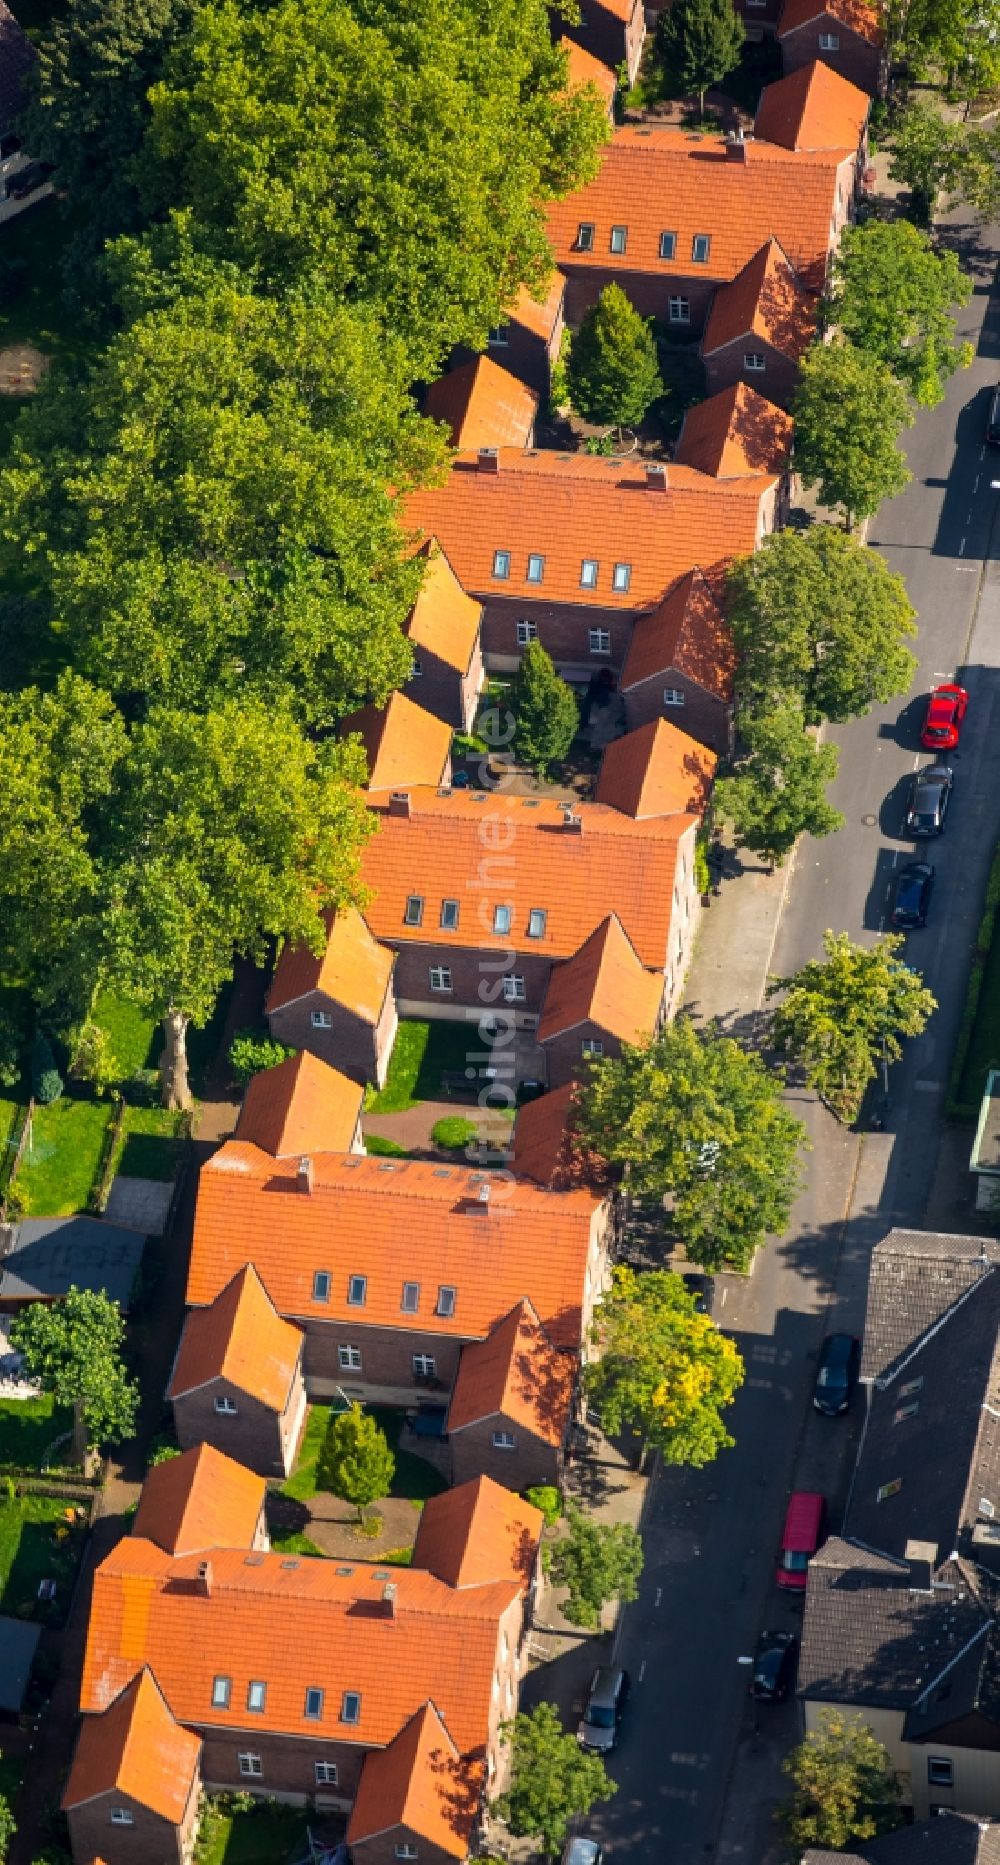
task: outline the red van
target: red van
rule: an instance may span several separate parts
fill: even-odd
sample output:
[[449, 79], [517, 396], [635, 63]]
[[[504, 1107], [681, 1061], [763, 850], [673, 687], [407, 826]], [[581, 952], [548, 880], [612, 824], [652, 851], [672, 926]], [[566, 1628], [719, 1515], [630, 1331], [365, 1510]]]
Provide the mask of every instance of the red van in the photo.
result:
[[824, 1541], [826, 1506], [823, 1494], [811, 1492], [795, 1492], [789, 1499], [775, 1580], [781, 1588], [803, 1591], [806, 1587], [808, 1562]]

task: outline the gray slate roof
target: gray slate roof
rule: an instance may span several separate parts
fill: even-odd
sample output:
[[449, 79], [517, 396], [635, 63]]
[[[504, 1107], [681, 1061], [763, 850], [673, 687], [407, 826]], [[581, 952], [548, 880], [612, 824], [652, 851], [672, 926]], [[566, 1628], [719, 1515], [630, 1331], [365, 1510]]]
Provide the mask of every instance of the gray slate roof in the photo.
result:
[[0, 1616], [0, 1711], [17, 1715], [21, 1710], [31, 1667], [40, 1636], [41, 1626], [7, 1616]]
[[895, 1832], [865, 1843], [863, 1851], [840, 1854], [812, 1848], [803, 1853], [801, 1865], [1000, 1865], [1000, 1824], [950, 1810], [927, 1821], [901, 1827]]
[[6, 130], [26, 102], [25, 78], [38, 57], [34, 48], [4, 1], [0, 0], [0, 131]]
[[12, 1245], [0, 1258], [0, 1301], [48, 1298], [64, 1296], [70, 1287], [103, 1291], [124, 1309], [128, 1306], [135, 1273], [140, 1264], [146, 1239], [143, 1234], [93, 1217], [81, 1215], [65, 1218], [26, 1218], [13, 1227]]
[[987, 1272], [991, 1264], [1000, 1264], [1000, 1241], [932, 1232], [926, 1233], [895, 1229], [872, 1251], [862, 1366], [863, 1379], [890, 1378], [913, 1345]]

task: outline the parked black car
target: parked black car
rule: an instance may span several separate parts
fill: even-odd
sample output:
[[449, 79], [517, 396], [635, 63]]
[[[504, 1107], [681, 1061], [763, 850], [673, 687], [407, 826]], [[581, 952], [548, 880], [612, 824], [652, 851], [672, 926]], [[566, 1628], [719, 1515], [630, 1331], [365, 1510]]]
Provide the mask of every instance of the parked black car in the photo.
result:
[[815, 1410], [829, 1416], [837, 1416], [848, 1409], [859, 1375], [860, 1349], [858, 1339], [846, 1333], [836, 1333], [826, 1337], [821, 1351], [813, 1400]]
[[798, 1638], [792, 1632], [764, 1630], [760, 1635], [755, 1656], [749, 1695], [756, 1701], [778, 1703], [785, 1700], [793, 1686], [798, 1652]]
[[902, 929], [923, 928], [926, 924], [935, 871], [931, 864], [923, 862], [909, 862], [899, 869], [896, 874], [890, 919], [893, 926]]
[[953, 772], [948, 765], [935, 763], [922, 768], [913, 776], [908, 795], [904, 832], [913, 837], [929, 837], [942, 834], [953, 785]]
[[998, 385], [991, 395], [988, 412], [986, 430], [987, 445], [1000, 446], [1000, 385]]

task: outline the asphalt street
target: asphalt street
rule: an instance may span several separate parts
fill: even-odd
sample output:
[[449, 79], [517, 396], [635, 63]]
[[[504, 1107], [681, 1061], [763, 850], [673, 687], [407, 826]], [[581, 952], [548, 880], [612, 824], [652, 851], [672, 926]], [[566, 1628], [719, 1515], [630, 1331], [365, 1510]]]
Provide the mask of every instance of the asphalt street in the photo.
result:
[[977, 230], [954, 218], [948, 230], [976, 284], [958, 325], [978, 350], [973, 366], [952, 379], [943, 405], [921, 413], [907, 440], [913, 482], [874, 522], [870, 540], [905, 578], [919, 617], [919, 669], [910, 697], [829, 734], [843, 749], [833, 798], [847, 819], [839, 835], [799, 848], [774, 949], [772, 971], [785, 974], [819, 952], [825, 927], [872, 939], [883, 928], [892, 869], [910, 853], [901, 833], [903, 792], [918, 759], [922, 698], [935, 682], [958, 676], [971, 695], [947, 833], [933, 849], [937, 883], [928, 928], [909, 939], [908, 954], [923, 971], [941, 1005], [927, 1031], [893, 1072], [888, 1128], [863, 1140], [843, 1132], [809, 1096], [796, 1097], [812, 1141], [804, 1186], [787, 1236], [763, 1252], [749, 1282], [727, 1277], [718, 1290], [716, 1317], [735, 1336], [746, 1361], [747, 1379], [731, 1414], [736, 1446], [703, 1472], [661, 1470], [650, 1493], [645, 1522], [646, 1566], [638, 1602], [624, 1613], [618, 1649], [634, 1680], [628, 1718], [610, 1769], [620, 1788], [612, 1801], [593, 1810], [585, 1829], [630, 1859], [701, 1865], [708, 1856], [755, 1865], [773, 1844], [772, 1812], [780, 1781], [780, 1756], [796, 1735], [796, 1707], [750, 1712], [745, 1664], [762, 1625], [795, 1625], [797, 1609], [772, 1584], [787, 1494], [793, 1486], [825, 1490], [835, 1528], [843, 1508], [860, 1420], [820, 1420], [809, 1403], [823, 1333], [840, 1324], [861, 1332], [869, 1250], [893, 1223], [922, 1225], [941, 1137], [944, 1093], [988, 866], [1000, 820], [1000, 494], [989, 486], [1000, 465], [982, 446], [988, 392], [1000, 376], [1000, 303], [993, 288], [997, 229]]

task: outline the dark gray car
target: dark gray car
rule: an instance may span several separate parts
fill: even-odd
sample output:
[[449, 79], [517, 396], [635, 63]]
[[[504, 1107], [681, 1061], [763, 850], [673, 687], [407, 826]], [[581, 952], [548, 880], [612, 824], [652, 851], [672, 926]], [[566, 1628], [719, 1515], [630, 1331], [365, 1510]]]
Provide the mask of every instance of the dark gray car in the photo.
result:
[[904, 832], [915, 838], [938, 836], [943, 830], [953, 785], [953, 772], [947, 764], [935, 763], [919, 769], [913, 777], [908, 796]]
[[604, 1753], [610, 1752], [616, 1745], [621, 1718], [629, 1690], [629, 1676], [624, 1669], [602, 1666], [595, 1670], [583, 1716], [577, 1731], [579, 1741], [585, 1748]]

